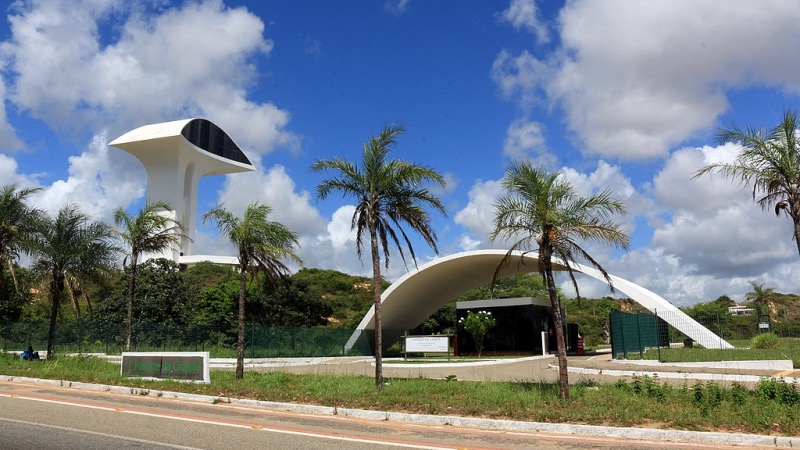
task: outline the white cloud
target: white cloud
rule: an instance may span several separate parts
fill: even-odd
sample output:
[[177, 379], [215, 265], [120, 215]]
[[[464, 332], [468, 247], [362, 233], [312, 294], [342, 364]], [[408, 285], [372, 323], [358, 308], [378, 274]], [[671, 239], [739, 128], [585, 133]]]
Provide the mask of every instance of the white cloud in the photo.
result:
[[408, 6], [410, 0], [388, 0], [384, 2], [384, 10], [394, 15], [398, 16], [404, 14]]
[[[9, 123], [6, 112], [6, 85], [3, 79], [0, 77], [0, 151], [8, 152], [18, 150], [22, 147], [22, 143], [17, 136], [13, 126]], [[2, 52], [0, 52], [0, 74], [3, 69], [3, 63]]]
[[542, 43], [546, 43], [550, 40], [548, 27], [546, 23], [541, 22], [538, 16], [538, 9], [534, 0], [512, 0], [510, 6], [499, 15], [500, 19], [509, 23], [517, 29], [521, 28], [531, 30], [536, 36], [538, 41]]
[[110, 222], [114, 210], [119, 207], [124, 208], [145, 194], [145, 172], [139, 163], [134, 160], [132, 156], [115, 151], [111, 154], [107, 145], [108, 137], [102, 132], [94, 137], [88, 149], [82, 155], [69, 157], [69, 174], [67, 179], [54, 181], [51, 186], [45, 186], [42, 192], [35, 197], [34, 205], [48, 212], [54, 213], [67, 203], [73, 203], [79, 205], [82, 211], [96, 219]]
[[310, 192], [304, 190], [297, 192], [296, 184], [282, 165], [276, 165], [265, 172], [260, 167], [260, 162], [254, 162], [259, 170], [255, 172], [228, 175], [219, 195], [219, 202], [227, 209], [238, 215], [242, 213], [251, 202], [258, 201], [269, 206], [272, 210], [270, 220], [279, 222], [301, 235], [314, 234], [320, 233], [325, 228], [325, 221], [311, 204]]
[[4, 186], [10, 184], [16, 184], [20, 187], [37, 187], [34, 179], [27, 175], [18, 173], [19, 167], [17, 162], [13, 157], [0, 153], [0, 181], [0, 186]]
[[488, 234], [493, 230], [494, 210], [494, 203], [502, 191], [501, 180], [479, 181], [474, 184], [469, 193], [469, 202], [465, 207], [455, 214], [454, 221], [469, 230], [476, 239], [484, 241], [488, 240]]
[[725, 90], [753, 86], [772, 86], [794, 92], [800, 88], [800, 48], [784, 44], [800, 40], [800, 28], [796, 27], [800, 12], [791, 1], [776, 1], [768, 8], [744, 0], [729, 2], [723, 8], [714, 0], [634, 3], [623, 0], [601, 2], [577, 1], [567, 3], [559, 16], [561, 49], [543, 60], [524, 50], [516, 55], [505, 49], [497, 56], [492, 75], [503, 93], [527, 108], [540, 103], [549, 106], [556, 103], [563, 108], [569, 126], [590, 154], [632, 160], [666, 156], [669, 148], [711, 125], [728, 106]]
[[508, 157], [515, 160], [528, 159], [538, 165], [545, 167], [552, 167], [556, 162], [556, 157], [547, 151], [544, 126], [541, 123], [521, 118], [511, 123], [508, 128], [503, 148], [503, 153]]
[[[247, 89], [257, 75], [255, 59], [269, 54], [274, 44], [263, 36], [264, 26], [262, 20], [242, 7], [229, 9], [219, 0], [210, 0], [199, 3], [186, 3], [182, 7], [168, 9], [157, 15], [148, 15], [141, 8], [116, 2], [36, 2], [14, 9], [10, 17], [12, 36], [0, 49], [7, 67], [14, 75], [9, 95], [12, 101], [56, 130], [75, 133], [104, 124], [116, 135], [143, 124], [201, 115], [215, 121], [241, 144], [263, 154], [281, 146], [297, 148], [298, 138], [284, 129], [289, 120], [289, 114], [270, 103], [247, 100]], [[110, 14], [123, 19], [118, 35], [112, 35], [109, 42], [101, 42], [97, 24]]]
[[505, 98], [517, 101], [523, 108], [528, 109], [547, 100], [548, 95], [543, 91], [547, 88], [544, 81], [554, 77], [553, 68], [546, 62], [538, 59], [526, 50], [515, 56], [509, 51], [504, 49], [498, 55], [492, 65], [491, 76]]

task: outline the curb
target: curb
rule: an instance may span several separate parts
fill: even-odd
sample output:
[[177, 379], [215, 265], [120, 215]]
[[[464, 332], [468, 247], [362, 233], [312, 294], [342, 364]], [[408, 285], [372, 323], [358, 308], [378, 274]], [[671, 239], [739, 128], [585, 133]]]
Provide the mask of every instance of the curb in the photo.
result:
[[52, 380], [0, 375], [0, 381], [26, 383], [48, 386], [80, 389], [94, 391], [103, 391], [143, 396], [169, 397], [184, 400], [213, 404], [221, 400], [227, 403], [287, 411], [325, 415], [337, 415], [362, 419], [381, 421], [391, 421], [438, 426], [452, 426], [498, 430], [567, 434], [591, 437], [607, 437], [661, 441], [775, 447], [779, 448], [794, 448], [800, 445], [800, 437], [791, 437], [729, 433], [633, 428], [518, 421], [495, 419], [485, 419], [456, 416], [444, 416], [319, 406], [191, 394], [186, 393], [58, 380]]

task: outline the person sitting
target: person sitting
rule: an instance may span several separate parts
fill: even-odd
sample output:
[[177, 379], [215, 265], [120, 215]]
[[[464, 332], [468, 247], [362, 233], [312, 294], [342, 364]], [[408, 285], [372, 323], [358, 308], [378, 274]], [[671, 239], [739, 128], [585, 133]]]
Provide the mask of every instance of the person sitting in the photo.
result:
[[32, 346], [28, 345], [30, 346], [21, 354], [21, 358], [24, 360], [40, 360], [40, 356], [38, 352], [33, 351], [33, 350]]

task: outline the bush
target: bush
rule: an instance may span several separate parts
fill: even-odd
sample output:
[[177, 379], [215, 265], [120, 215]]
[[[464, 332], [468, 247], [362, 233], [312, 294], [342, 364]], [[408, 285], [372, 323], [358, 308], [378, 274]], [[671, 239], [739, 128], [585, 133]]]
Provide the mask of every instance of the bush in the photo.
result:
[[772, 333], [763, 333], [754, 337], [751, 342], [751, 348], [756, 349], [773, 349], [778, 347], [778, 336]]
[[776, 401], [782, 404], [793, 407], [800, 404], [800, 393], [795, 382], [791, 383], [787, 383], [783, 378], [778, 379], [772, 378], [765, 378], [758, 382], [755, 389], [755, 393], [758, 398], [765, 401]]

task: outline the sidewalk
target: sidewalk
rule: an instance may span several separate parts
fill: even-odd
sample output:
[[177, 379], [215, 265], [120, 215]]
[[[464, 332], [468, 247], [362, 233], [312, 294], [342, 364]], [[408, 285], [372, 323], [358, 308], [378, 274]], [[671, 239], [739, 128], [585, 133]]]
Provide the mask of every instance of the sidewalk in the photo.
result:
[[[671, 364], [654, 361], [628, 360], [612, 360], [609, 353], [567, 357], [571, 383], [586, 380], [613, 382], [621, 378], [629, 379], [635, 376], [655, 376], [666, 382], [682, 382], [697, 380], [713, 380], [723, 384], [736, 382], [752, 386], [764, 377], [781, 377], [790, 381], [800, 376], [800, 372], [793, 370], [791, 361], [761, 361]], [[419, 360], [415, 362], [389, 358], [384, 359], [384, 376], [388, 378], [419, 378], [442, 379], [453, 378], [468, 381], [512, 381], [557, 382], [558, 378], [556, 357], [552, 355], [514, 358], [487, 359], [478, 362], [432, 361]], [[245, 366], [248, 370], [265, 371], [284, 371], [290, 373], [321, 373], [370, 376], [374, 376], [374, 359], [370, 357], [331, 357], [327, 358], [302, 358], [246, 359]], [[217, 369], [235, 369], [235, 359], [211, 359], [211, 367]]]

